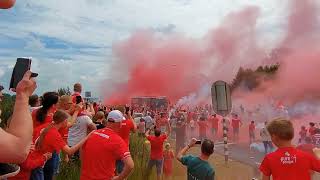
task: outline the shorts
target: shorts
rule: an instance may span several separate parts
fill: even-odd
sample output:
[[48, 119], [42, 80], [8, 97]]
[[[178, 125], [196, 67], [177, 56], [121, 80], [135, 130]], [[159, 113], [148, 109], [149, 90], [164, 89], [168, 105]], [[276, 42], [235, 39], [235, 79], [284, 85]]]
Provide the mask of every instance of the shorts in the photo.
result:
[[116, 170], [117, 174], [119, 174], [123, 171], [124, 167], [124, 164], [122, 160], [117, 160], [116, 163]]
[[31, 173], [30, 180], [44, 180], [44, 175], [43, 168], [35, 168], [37, 169], [33, 169]]
[[149, 160], [148, 165], [148, 169], [152, 169], [153, 166], [156, 165], [157, 174], [158, 176], [161, 175], [162, 170], [162, 166], [163, 160], [162, 159], [160, 160], [151, 160], [153, 159]]

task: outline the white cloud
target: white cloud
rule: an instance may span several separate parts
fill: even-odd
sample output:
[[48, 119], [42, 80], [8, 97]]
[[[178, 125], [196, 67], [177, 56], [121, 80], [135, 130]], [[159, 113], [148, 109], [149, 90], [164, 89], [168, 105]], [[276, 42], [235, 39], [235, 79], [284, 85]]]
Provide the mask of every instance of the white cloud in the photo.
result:
[[[238, 10], [247, 5], [256, 5], [261, 7], [262, 15], [258, 23], [262, 33], [266, 33], [268, 38], [281, 28], [281, 19], [285, 17], [284, 12], [284, 1], [274, 0], [204, 0], [126, 0], [109, 1], [101, 0], [30, 0], [26, 1], [18, 1], [14, 11], [3, 12], [10, 18], [0, 18], [0, 42], [2, 36], [27, 41], [24, 49], [0, 49], [0, 65], [5, 65], [12, 68], [16, 58], [22, 56], [30, 56], [34, 57], [32, 68], [39, 73], [39, 89], [44, 91], [67, 85], [71, 86], [74, 82], [83, 81], [88, 90], [94, 91], [98, 89], [102, 79], [107, 79], [106, 75], [109, 70], [109, 64], [113, 59], [110, 48], [113, 43], [125, 38], [138, 29], [152, 29], [169, 34], [172, 31], [196, 38], [201, 37], [220, 23], [223, 17], [232, 11]], [[61, 49], [47, 48], [38, 36], [54, 38], [73, 45], [82, 46], [69, 49]]]

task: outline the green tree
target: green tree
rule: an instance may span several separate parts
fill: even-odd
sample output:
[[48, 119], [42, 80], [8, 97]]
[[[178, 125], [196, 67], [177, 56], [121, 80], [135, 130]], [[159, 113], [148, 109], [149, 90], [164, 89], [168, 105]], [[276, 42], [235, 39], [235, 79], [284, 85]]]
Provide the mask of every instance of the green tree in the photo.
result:
[[58, 91], [59, 96], [66, 95], [71, 95], [71, 92], [69, 87], [65, 88], [59, 88]]
[[248, 90], [252, 90], [256, 88], [260, 85], [261, 81], [264, 80], [272, 79], [278, 70], [280, 66], [280, 64], [272, 64], [274, 65], [266, 66], [260, 66], [255, 70], [249, 69], [245, 69], [241, 67], [240, 67], [236, 76], [231, 85], [231, 89], [232, 91], [237, 88], [241, 86], [243, 86], [247, 88]]
[[15, 101], [15, 95], [11, 96], [10, 94], [4, 94], [4, 96], [2, 102], [0, 102], [0, 108], [2, 112], [0, 118], [1, 116], [1, 120], [2, 120], [0, 124], [1, 127], [5, 127], [9, 118], [10, 118], [13, 112], [13, 109]]

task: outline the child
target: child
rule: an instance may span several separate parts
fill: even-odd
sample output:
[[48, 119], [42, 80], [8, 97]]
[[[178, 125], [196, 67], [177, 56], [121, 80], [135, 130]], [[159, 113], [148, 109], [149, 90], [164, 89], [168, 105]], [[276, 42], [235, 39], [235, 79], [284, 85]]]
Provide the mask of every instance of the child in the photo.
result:
[[164, 158], [164, 164], [163, 168], [164, 178], [165, 180], [173, 178], [172, 177], [173, 164], [174, 154], [170, 147], [171, 145], [168, 143], [166, 143], [164, 153], [163, 152]]
[[250, 144], [252, 144], [255, 140], [255, 125], [254, 121], [251, 121], [251, 122], [249, 126], [249, 134]]
[[140, 137], [144, 137], [146, 127], [145, 120], [142, 118], [141, 118], [139, 123], [138, 126], [138, 133]]
[[300, 144], [305, 142], [305, 138], [307, 137], [307, 130], [305, 126], [301, 126], [301, 129], [299, 133], [300, 136], [299, 143]]
[[310, 171], [315, 171], [320, 172], [320, 161], [316, 159], [316, 157], [306, 152], [299, 150], [293, 146], [291, 142], [294, 136], [294, 131], [293, 124], [289, 121], [282, 118], [279, 118], [274, 120], [267, 125], [267, 129], [271, 136], [272, 141], [278, 148], [276, 151], [266, 155], [260, 167], [260, 171], [264, 174], [262, 180], [270, 180], [271, 175], [273, 180], [310, 180], [311, 178]]

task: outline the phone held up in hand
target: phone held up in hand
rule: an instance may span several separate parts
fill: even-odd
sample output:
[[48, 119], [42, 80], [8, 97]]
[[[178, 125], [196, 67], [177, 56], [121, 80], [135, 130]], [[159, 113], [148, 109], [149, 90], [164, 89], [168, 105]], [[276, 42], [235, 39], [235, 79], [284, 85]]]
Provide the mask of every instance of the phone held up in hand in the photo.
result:
[[[16, 88], [18, 84], [23, 78], [24, 74], [29, 70], [30, 70], [31, 66], [31, 62], [32, 62], [31, 58], [17, 58], [17, 60], [13, 70], [10, 82], [10, 86], [9, 90], [15, 91]], [[39, 75], [36, 73], [32, 73], [31, 77], [36, 77]]]

